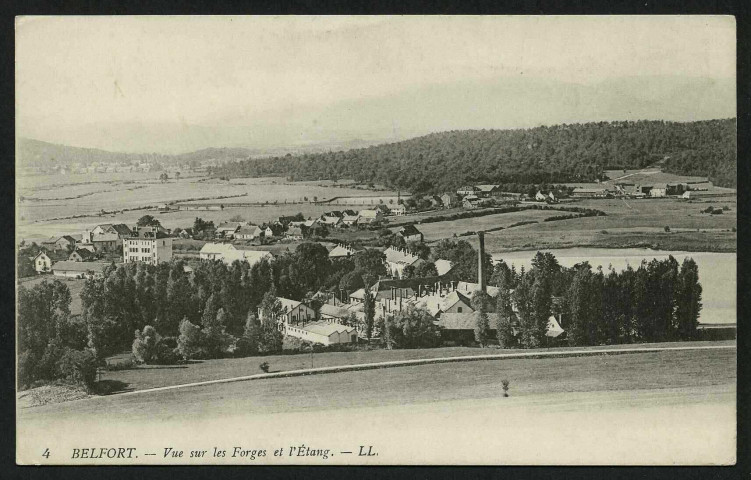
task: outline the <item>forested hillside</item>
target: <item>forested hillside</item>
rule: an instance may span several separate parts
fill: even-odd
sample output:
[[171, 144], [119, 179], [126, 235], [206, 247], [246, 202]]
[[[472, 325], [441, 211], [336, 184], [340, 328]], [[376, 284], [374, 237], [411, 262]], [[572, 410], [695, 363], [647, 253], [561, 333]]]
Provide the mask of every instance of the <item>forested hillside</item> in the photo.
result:
[[466, 183], [552, 183], [595, 180], [606, 168], [641, 168], [662, 161], [664, 170], [675, 173], [706, 176], [720, 186], [736, 186], [736, 119], [723, 119], [683, 123], [659, 121], [610, 122], [564, 125], [515, 130], [471, 130], [437, 133], [401, 142], [348, 151], [255, 159], [229, 163], [215, 170], [215, 174], [237, 176], [259, 176], [282, 175], [296, 179], [328, 179], [353, 178], [361, 182], [383, 184], [416, 192], [432, 192], [452, 190]]

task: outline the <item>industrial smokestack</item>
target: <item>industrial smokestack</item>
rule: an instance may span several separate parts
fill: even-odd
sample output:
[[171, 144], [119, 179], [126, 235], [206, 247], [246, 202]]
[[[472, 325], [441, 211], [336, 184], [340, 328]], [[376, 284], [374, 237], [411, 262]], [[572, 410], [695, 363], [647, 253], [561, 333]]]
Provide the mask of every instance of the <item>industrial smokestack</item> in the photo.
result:
[[484, 240], [484, 232], [479, 230], [478, 235], [479, 244], [478, 261], [478, 282], [480, 286], [480, 290], [484, 293], [486, 292], [486, 287], [484, 271], [484, 257], [485, 253]]

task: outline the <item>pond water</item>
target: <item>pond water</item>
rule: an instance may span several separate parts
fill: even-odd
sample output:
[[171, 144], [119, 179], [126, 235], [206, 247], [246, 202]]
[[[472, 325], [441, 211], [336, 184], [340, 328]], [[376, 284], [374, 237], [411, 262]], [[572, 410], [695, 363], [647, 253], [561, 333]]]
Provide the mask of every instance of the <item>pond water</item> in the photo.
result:
[[[699, 267], [699, 280], [703, 288], [702, 299], [703, 307], [700, 316], [700, 323], [736, 323], [737, 316], [736, 307], [737, 262], [736, 253], [662, 251], [635, 248], [630, 249], [575, 248], [543, 250], [553, 254], [562, 266], [569, 267], [581, 262], [588, 261], [594, 269], [601, 265], [606, 270], [610, 264], [618, 271], [625, 269], [629, 265], [636, 269], [643, 260], [664, 259], [671, 255], [680, 263], [687, 257], [692, 257]], [[526, 269], [531, 268], [531, 261], [538, 250], [497, 253], [492, 254], [494, 261], [503, 260], [510, 265], [514, 264], [517, 270], [522, 266]]]

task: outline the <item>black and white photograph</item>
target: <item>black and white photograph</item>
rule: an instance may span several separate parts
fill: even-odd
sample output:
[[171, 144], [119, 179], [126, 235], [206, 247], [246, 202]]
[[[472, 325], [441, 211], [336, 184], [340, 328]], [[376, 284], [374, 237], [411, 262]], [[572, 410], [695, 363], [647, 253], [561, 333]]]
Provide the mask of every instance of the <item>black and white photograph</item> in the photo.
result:
[[735, 465], [737, 458], [737, 195], [736, 18], [722, 15], [556, 16], [164, 16], [18, 16], [15, 20], [15, 388], [16, 462], [20, 465]]

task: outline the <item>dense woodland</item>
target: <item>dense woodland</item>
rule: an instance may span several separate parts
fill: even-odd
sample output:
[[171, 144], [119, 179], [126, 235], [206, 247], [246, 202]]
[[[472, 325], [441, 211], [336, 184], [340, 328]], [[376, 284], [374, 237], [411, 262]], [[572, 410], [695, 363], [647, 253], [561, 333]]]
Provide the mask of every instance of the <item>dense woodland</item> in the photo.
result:
[[591, 181], [602, 176], [602, 171], [611, 168], [642, 168], [661, 162], [665, 171], [680, 174], [707, 176], [719, 186], [736, 186], [736, 119], [723, 119], [683, 123], [659, 121], [609, 122], [563, 125], [514, 130], [471, 130], [436, 133], [396, 143], [346, 151], [255, 159], [226, 163], [212, 172], [217, 175], [246, 176], [284, 176], [298, 180], [354, 178], [357, 182], [379, 184], [420, 193], [433, 193], [453, 190], [467, 183], [515, 183], [528, 184]]

